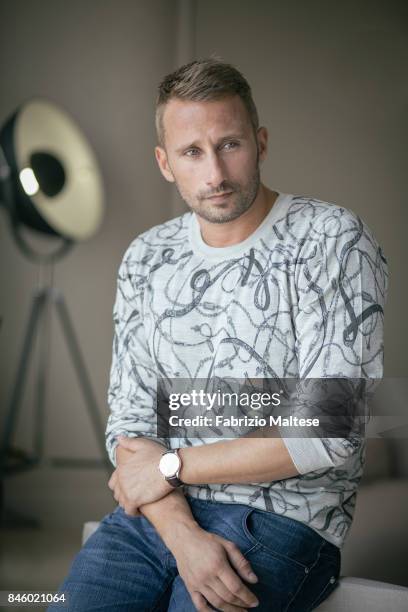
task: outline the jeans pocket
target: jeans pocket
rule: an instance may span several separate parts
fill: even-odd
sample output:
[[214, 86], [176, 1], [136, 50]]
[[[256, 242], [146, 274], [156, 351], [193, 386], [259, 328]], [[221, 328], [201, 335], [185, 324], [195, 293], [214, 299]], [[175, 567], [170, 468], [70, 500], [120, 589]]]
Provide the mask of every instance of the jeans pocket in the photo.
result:
[[260, 549], [267, 555], [291, 564], [296, 568], [307, 574], [318, 558], [323, 539], [312, 530], [298, 521], [269, 512], [259, 510], [251, 507], [248, 512], [243, 516], [242, 527], [247, 538], [252, 542], [253, 546]]
[[243, 554], [245, 555], [259, 546], [250, 538], [248, 538], [244, 527], [246, 517], [252, 510], [252, 508], [241, 504], [219, 504], [209, 512], [207, 508], [201, 515], [196, 514], [195, 516], [202, 528], [235, 543]]
[[248, 529], [248, 518], [252, 513], [255, 510], [249, 506], [242, 516], [241, 521], [241, 530], [243, 534], [244, 538], [247, 542], [245, 550], [243, 552], [244, 556], [250, 553], [255, 551], [260, 548], [260, 544], [251, 534]]

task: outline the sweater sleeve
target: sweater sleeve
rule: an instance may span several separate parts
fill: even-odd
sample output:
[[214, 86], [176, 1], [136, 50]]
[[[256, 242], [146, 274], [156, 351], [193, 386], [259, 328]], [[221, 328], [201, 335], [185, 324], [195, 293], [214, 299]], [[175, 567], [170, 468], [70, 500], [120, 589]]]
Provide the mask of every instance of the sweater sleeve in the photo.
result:
[[[296, 347], [300, 379], [312, 378], [317, 379], [329, 378], [346, 379], [352, 386], [354, 381], [362, 381], [366, 403], [383, 375], [383, 338], [384, 310], [388, 287], [388, 266], [381, 249], [367, 225], [351, 211], [336, 206], [321, 215], [310, 230], [299, 257], [296, 282], [298, 297], [298, 306], [295, 317]], [[300, 474], [317, 470], [341, 466], [355, 453], [359, 453], [365, 437], [361, 434], [344, 437], [321, 437], [283, 438], [293, 461]]]
[[138, 238], [129, 247], [124, 255], [118, 271], [116, 297], [113, 309], [114, 333], [108, 395], [108, 402], [110, 410], [105, 434], [107, 452], [112, 463], [116, 468], [116, 436], [122, 434], [131, 437], [141, 436], [155, 440], [168, 448], [168, 441], [157, 436], [156, 397], [157, 393], [156, 384], [157, 379], [155, 366], [152, 360], [146, 339], [143, 321], [143, 288], [147, 277], [143, 273], [143, 261], [138, 254]]

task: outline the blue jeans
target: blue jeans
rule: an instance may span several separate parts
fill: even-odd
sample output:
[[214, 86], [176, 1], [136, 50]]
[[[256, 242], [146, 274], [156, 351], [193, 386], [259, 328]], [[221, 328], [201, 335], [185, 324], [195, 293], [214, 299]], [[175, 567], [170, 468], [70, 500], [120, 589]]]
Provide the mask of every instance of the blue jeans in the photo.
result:
[[[150, 522], [144, 516], [130, 517], [118, 505], [115, 510], [103, 518], [98, 528], [89, 538], [74, 559], [69, 574], [58, 590], [69, 595], [69, 612], [92, 612], [96, 611], [117, 612], [192, 612], [196, 609], [177, 570], [176, 560]], [[340, 569], [340, 550], [309, 527], [299, 522], [273, 513], [255, 509], [243, 504], [229, 504], [197, 499], [187, 496], [193, 515], [202, 528], [234, 542], [249, 561], [258, 578], [257, 584], [247, 583], [248, 588], [259, 598], [260, 605], [253, 609], [259, 612], [305, 612], [313, 609], [330, 594], [336, 586]], [[47, 612], [68, 610], [54, 603]]]

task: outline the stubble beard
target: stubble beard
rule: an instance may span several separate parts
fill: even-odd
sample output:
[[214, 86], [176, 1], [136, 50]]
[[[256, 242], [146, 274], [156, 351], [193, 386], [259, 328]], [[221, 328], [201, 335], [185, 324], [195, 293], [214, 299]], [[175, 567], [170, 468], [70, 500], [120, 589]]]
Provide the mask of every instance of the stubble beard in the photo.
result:
[[[180, 196], [190, 209], [203, 219], [211, 223], [226, 223], [239, 217], [251, 207], [258, 193], [260, 182], [260, 172], [258, 160], [252, 176], [244, 187], [240, 184], [227, 181], [222, 183], [217, 191], [210, 194], [199, 194], [194, 198], [184, 193], [176, 182], [176, 186]], [[233, 195], [228, 198], [225, 204], [220, 203], [216, 205], [207, 199], [209, 195], [220, 194], [233, 191]], [[234, 201], [232, 207], [230, 199]]]

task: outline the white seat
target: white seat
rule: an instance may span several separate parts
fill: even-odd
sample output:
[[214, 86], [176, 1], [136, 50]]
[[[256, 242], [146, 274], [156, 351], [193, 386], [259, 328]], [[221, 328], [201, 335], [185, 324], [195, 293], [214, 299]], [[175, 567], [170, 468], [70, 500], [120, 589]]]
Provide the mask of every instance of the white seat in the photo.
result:
[[387, 610], [390, 612], [407, 612], [408, 608], [408, 588], [387, 583], [352, 577], [342, 577], [337, 588], [317, 609], [320, 612], [361, 612], [364, 610], [371, 612], [383, 612]]

